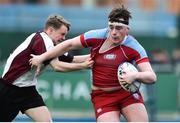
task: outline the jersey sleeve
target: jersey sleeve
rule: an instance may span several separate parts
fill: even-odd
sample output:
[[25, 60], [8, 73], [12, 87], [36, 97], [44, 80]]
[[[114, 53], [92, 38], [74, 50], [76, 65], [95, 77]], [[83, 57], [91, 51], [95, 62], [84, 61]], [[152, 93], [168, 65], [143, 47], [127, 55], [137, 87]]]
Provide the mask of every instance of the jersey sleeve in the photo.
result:
[[92, 30], [80, 35], [80, 40], [83, 47], [94, 47], [100, 43], [100, 42], [106, 38], [107, 34], [107, 29], [105, 28], [106, 29]]
[[125, 45], [126, 46], [125, 51], [129, 60], [135, 62], [137, 64], [144, 62], [149, 62], [149, 59], [145, 50], [139, 42], [135, 39], [131, 37], [129, 38], [128, 38], [126, 42], [122, 45]]
[[149, 60], [146, 52], [144, 48], [140, 45], [139, 45], [138, 49], [134, 57], [136, 62], [136, 64], [138, 64], [144, 62], [149, 62]]

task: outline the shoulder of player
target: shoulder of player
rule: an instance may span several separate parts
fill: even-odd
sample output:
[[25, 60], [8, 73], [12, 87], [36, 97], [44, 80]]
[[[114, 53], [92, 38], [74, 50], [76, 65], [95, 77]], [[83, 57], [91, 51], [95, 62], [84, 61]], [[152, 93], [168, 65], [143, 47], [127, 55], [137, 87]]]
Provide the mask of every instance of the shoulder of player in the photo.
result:
[[106, 38], [108, 33], [108, 29], [106, 28], [102, 28], [104, 29], [99, 29], [91, 30], [83, 34], [87, 37], [90, 38], [101, 39]]
[[132, 48], [135, 47], [139, 47], [140, 46], [141, 48], [141, 44], [132, 36], [130, 35], [129, 34], [123, 42], [122, 45], [124, 45]]
[[42, 39], [42, 35], [40, 34], [43, 33], [39, 31], [37, 32], [32, 33], [26, 38], [29, 38], [33, 40], [37, 40]]
[[32, 41], [36, 44], [43, 45], [45, 46], [47, 50], [52, 48], [53, 47], [54, 47], [53, 41], [52, 40], [46, 33], [42, 31], [40, 31], [30, 34], [32, 35], [31, 40]]

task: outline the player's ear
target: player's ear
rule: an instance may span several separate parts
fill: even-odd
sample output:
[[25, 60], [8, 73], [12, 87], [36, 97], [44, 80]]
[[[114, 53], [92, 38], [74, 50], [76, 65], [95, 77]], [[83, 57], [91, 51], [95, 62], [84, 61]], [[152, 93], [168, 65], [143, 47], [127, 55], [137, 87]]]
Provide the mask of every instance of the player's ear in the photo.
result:
[[108, 32], [110, 32], [110, 29], [109, 24], [107, 28]]
[[54, 29], [53, 27], [49, 27], [50, 34], [51, 33], [55, 30]]
[[129, 28], [126, 28], [126, 34], [127, 36], [129, 32]]

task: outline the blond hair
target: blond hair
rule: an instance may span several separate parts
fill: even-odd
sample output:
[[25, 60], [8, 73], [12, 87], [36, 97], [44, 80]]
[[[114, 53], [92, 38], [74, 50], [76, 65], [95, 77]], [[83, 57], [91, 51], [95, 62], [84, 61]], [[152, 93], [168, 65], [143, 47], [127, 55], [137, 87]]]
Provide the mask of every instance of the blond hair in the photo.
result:
[[47, 29], [49, 27], [53, 27], [54, 29], [58, 29], [63, 25], [64, 25], [68, 28], [68, 32], [70, 30], [70, 26], [71, 26], [69, 22], [68, 21], [64, 19], [65, 18], [60, 15], [50, 15], [47, 20], [45, 24], [45, 29]]

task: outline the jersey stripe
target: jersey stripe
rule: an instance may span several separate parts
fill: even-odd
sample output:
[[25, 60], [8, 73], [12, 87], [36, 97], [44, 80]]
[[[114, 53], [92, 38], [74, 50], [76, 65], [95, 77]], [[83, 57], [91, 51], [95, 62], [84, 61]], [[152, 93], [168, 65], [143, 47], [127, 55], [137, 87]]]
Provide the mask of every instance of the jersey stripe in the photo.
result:
[[45, 32], [41, 32], [40, 34], [42, 37], [45, 44], [46, 50], [47, 51], [54, 47], [54, 45], [51, 39], [50, 40], [50, 36], [49, 38], [48, 36]]
[[17, 55], [23, 51], [28, 47], [30, 43], [32, 38], [34, 37], [35, 33], [32, 34], [20, 45], [14, 50], [13, 54], [10, 54], [10, 55], [5, 66], [4, 71], [2, 75], [2, 79], [4, 76], [8, 71], [9, 70], [12, 63], [14, 59]]

